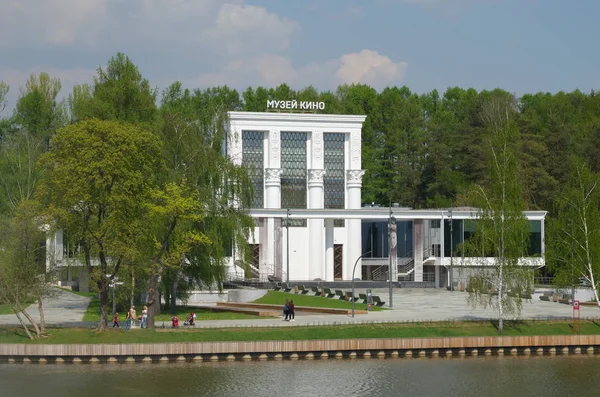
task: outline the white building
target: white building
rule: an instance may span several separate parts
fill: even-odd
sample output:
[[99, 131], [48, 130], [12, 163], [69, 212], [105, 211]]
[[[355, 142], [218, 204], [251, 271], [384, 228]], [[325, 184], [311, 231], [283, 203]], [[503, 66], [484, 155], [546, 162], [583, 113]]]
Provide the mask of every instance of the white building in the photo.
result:
[[[353, 279], [388, 281], [390, 266], [393, 280], [419, 283], [423, 286], [442, 287], [449, 285], [451, 278], [457, 286], [466, 281], [471, 271], [482, 263], [471, 258], [453, 258], [451, 254], [473, 230], [473, 219], [477, 218], [477, 210], [466, 208], [416, 210], [398, 207], [362, 206], [361, 195], [362, 179], [365, 173], [361, 166], [361, 128], [367, 116], [263, 112], [230, 112], [226, 150], [233, 163], [247, 167], [255, 190], [254, 204], [249, 214], [257, 221], [250, 240], [254, 253], [251, 269], [255, 277], [265, 281], [271, 279], [302, 281], [349, 281]], [[62, 278], [65, 285], [76, 285], [87, 277], [87, 273], [70, 248], [63, 241], [62, 230], [47, 238], [47, 257], [63, 267]], [[544, 211], [529, 211], [524, 213], [531, 223], [530, 258], [523, 258], [522, 263], [532, 268], [544, 267]], [[244, 276], [244, 271], [234, 250], [227, 271], [233, 276]], [[395, 219], [395, 233], [388, 234], [390, 219]]]
[[[475, 262], [471, 259], [451, 258], [450, 244], [455, 247], [471, 232], [472, 222], [464, 222], [478, 217], [474, 209], [453, 209], [414, 210], [398, 207], [362, 207], [361, 202], [362, 179], [365, 173], [361, 166], [361, 129], [366, 116], [316, 114], [244, 112], [230, 112], [227, 152], [233, 162], [248, 167], [255, 190], [255, 201], [250, 214], [257, 222], [251, 241], [254, 254], [252, 268], [255, 276], [263, 280], [274, 279], [301, 281], [321, 280], [325, 281], [350, 280], [354, 277], [366, 280], [388, 280], [389, 258], [392, 251], [392, 280], [424, 282], [429, 286], [444, 287], [450, 282], [448, 269], [452, 267], [455, 284], [465, 281]], [[524, 258], [523, 264], [535, 268], [543, 266], [543, 236], [545, 211], [530, 211], [525, 213], [532, 225], [532, 258]], [[389, 251], [388, 222], [395, 217], [397, 233]], [[231, 257], [229, 273], [244, 274]]]

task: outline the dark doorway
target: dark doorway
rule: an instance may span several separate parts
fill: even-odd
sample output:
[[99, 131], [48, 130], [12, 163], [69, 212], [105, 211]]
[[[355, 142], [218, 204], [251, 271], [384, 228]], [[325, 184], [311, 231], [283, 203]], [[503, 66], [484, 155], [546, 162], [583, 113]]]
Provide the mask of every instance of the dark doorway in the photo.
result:
[[343, 245], [341, 244], [334, 244], [334, 280], [342, 280], [343, 278]]

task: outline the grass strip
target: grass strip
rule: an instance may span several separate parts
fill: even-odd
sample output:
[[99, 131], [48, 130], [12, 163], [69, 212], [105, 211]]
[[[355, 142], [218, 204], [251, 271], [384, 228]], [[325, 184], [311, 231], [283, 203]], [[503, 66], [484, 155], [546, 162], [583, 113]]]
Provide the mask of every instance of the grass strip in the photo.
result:
[[[267, 294], [253, 302], [253, 303], [281, 305], [282, 309], [287, 298], [293, 300], [295, 306], [302, 306], [322, 308], [338, 308], [351, 310], [352, 306], [351, 302], [343, 300], [323, 297], [298, 294], [275, 291], [269, 290]], [[367, 310], [367, 305], [365, 304], [355, 303], [355, 310]], [[374, 307], [371, 309], [375, 311], [388, 310], [381, 307]]]
[[[0, 343], [82, 344], [155, 343], [212, 342], [221, 341], [314, 340], [341, 339], [380, 338], [415, 338], [481, 336], [499, 336], [494, 323], [489, 321], [481, 322], [461, 322], [373, 324], [323, 326], [294, 326], [255, 328], [257, 327], [241, 328], [197, 329], [187, 328], [174, 330], [167, 328], [154, 331], [137, 329], [127, 332], [122, 329], [100, 332], [84, 329], [49, 329], [49, 337], [41, 340], [28, 341], [21, 328], [0, 329]], [[570, 335], [574, 333], [570, 321], [524, 321], [520, 322], [506, 322], [503, 336]], [[581, 335], [600, 335], [600, 324], [595, 321], [581, 321]]]

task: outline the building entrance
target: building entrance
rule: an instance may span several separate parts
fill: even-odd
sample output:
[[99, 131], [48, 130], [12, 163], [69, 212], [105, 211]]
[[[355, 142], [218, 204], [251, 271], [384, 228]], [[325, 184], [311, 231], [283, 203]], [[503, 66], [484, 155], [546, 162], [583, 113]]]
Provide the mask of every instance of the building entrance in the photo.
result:
[[334, 279], [337, 280], [342, 280], [343, 278], [343, 244], [334, 244]]

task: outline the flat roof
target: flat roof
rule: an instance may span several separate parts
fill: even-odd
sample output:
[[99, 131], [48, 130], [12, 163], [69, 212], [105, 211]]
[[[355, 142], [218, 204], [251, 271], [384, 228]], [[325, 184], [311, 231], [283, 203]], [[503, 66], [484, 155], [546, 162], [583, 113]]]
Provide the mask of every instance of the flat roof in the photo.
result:
[[[364, 207], [359, 209], [289, 209], [289, 217], [293, 219], [359, 219], [388, 220], [391, 214], [398, 220], [409, 220], [422, 219], [426, 220], [447, 219], [451, 217], [450, 211], [453, 219], [478, 219], [478, 209], [465, 209], [453, 208], [451, 212], [450, 209], [428, 209], [418, 210], [402, 208], [388, 207]], [[256, 208], [249, 210], [249, 215], [255, 218], [286, 218], [288, 209], [278, 209]], [[548, 211], [524, 211], [523, 214], [530, 220], [543, 220]]]

